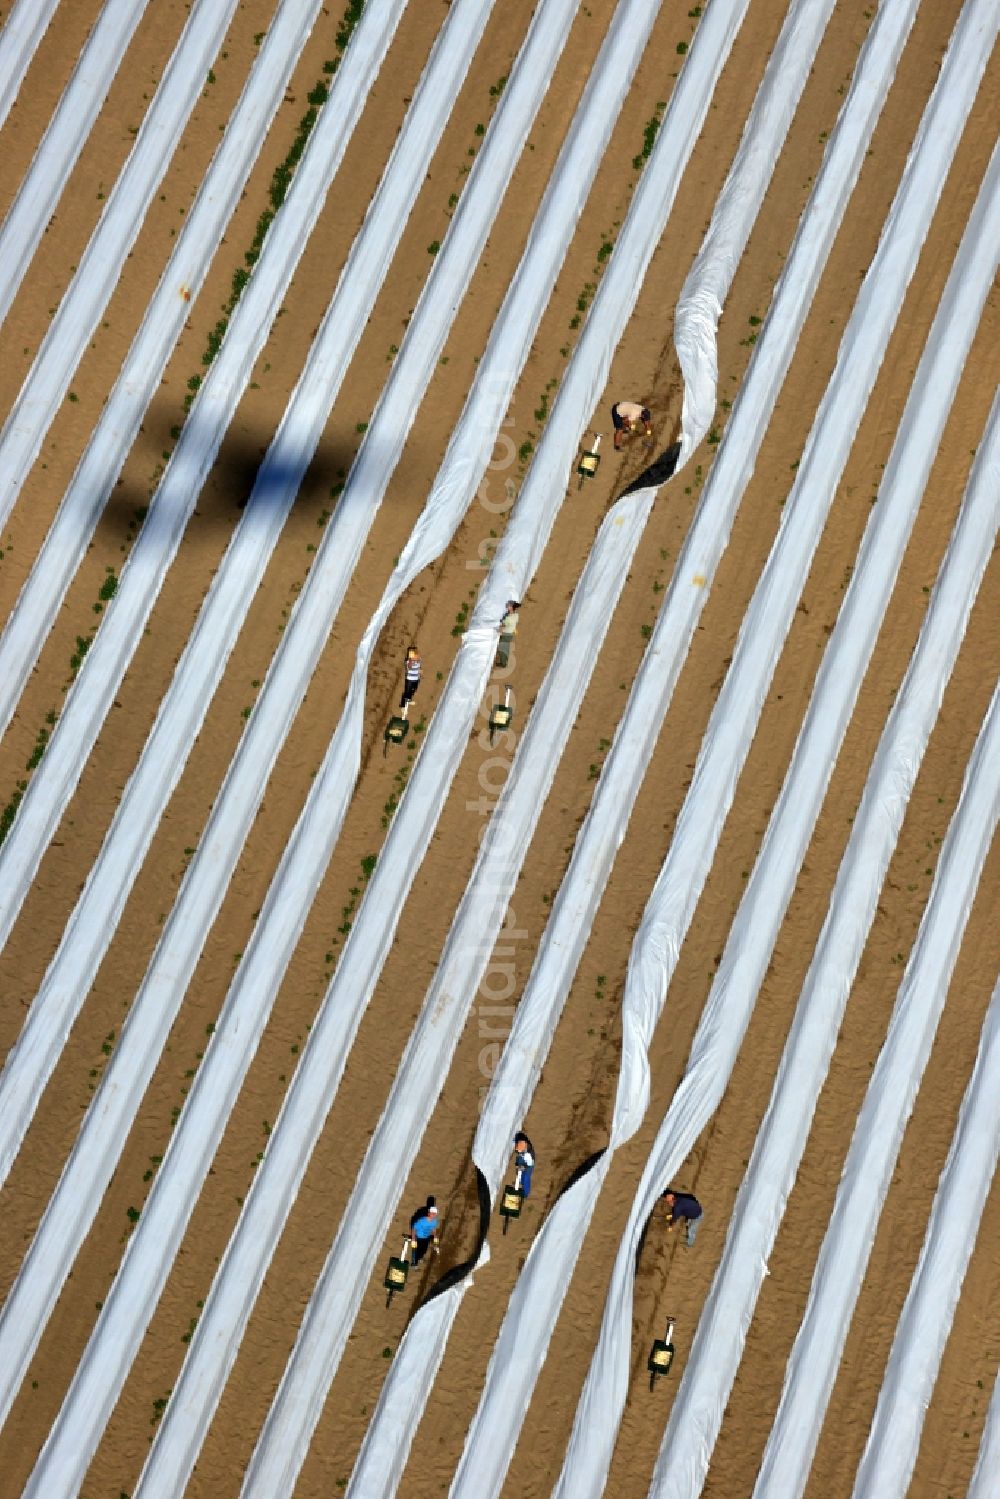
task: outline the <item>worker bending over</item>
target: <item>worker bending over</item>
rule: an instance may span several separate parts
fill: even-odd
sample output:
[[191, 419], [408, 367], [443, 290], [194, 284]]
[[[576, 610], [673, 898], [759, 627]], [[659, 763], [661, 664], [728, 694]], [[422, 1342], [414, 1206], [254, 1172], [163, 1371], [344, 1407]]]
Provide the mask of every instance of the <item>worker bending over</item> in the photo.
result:
[[701, 1204], [692, 1194], [676, 1192], [671, 1188], [662, 1194], [662, 1200], [668, 1205], [667, 1232], [672, 1233], [675, 1226], [682, 1222], [686, 1224], [685, 1247], [692, 1247], [695, 1241], [703, 1212]]
[[628, 401], [620, 401], [610, 409], [614, 428], [614, 446], [616, 451], [620, 451], [624, 444], [625, 437], [630, 434], [639, 422], [643, 425], [646, 437], [652, 434], [650, 410], [636, 402]]

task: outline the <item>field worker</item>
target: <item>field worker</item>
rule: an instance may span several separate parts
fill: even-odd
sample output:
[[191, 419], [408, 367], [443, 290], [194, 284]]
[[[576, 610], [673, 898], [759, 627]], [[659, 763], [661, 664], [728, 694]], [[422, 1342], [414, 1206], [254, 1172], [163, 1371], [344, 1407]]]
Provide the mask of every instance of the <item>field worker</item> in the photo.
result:
[[519, 1185], [525, 1199], [530, 1193], [532, 1176], [535, 1165], [535, 1157], [533, 1148], [529, 1139], [524, 1133], [518, 1133], [514, 1140], [515, 1154], [514, 1159], [515, 1167], [520, 1173]]
[[411, 1245], [411, 1261], [414, 1266], [418, 1265], [431, 1245], [437, 1251], [438, 1211], [434, 1197], [428, 1197], [427, 1202], [411, 1216], [410, 1223]]
[[614, 428], [614, 449], [619, 452], [623, 445], [625, 436], [631, 432], [637, 423], [641, 422], [648, 437], [652, 432], [650, 410], [636, 402], [628, 401], [620, 401], [610, 409]]
[[508, 663], [510, 650], [519, 621], [520, 602], [515, 600], [508, 600], [500, 624], [500, 633], [495, 665], [501, 668], [506, 667]]
[[501, 639], [505, 636], [512, 637], [516, 632], [519, 621], [519, 612], [521, 605], [517, 600], [509, 599], [506, 603], [504, 613], [500, 623]]
[[686, 1247], [692, 1247], [696, 1238], [703, 1209], [697, 1198], [690, 1194], [677, 1192], [669, 1188], [662, 1196], [668, 1207], [667, 1230], [669, 1234], [680, 1221], [686, 1222]]
[[407, 651], [404, 666], [404, 685], [400, 704], [401, 708], [405, 707], [415, 695], [420, 682], [422, 667], [419, 653], [415, 645], [411, 645]]

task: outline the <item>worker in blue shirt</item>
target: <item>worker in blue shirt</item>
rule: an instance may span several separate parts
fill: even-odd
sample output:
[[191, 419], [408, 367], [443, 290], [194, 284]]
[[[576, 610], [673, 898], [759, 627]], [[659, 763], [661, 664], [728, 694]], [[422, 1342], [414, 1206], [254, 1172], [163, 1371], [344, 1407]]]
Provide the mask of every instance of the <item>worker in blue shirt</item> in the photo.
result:
[[410, 1220], [411, 1261], [414, 1266], [418, 1265], [432, 1244], [437, 1253], [438, 1211], [434, 1197], [428, 1197], [426, 1203], [415, 1211]]
[[686, 1247], [692, 1247], [695, 1241], [703, 1211], [701, 1204], [692, 1194], [677, 1192], [672, 1189], [668, 1189], [661, 1195], [668, 1208], [667, 1229], [668, 1233], [672, 1232], [675, 1226], [682, 1221], [686, 1223], [686, 1234], [685, 1243]]

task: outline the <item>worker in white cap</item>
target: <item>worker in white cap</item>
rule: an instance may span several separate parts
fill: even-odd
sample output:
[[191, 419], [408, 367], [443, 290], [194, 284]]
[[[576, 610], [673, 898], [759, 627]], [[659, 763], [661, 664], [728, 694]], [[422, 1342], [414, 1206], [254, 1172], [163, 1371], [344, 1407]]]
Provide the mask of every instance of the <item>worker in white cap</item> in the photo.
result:
[[438, 1227], [438, 1210], [434, 1197], [428, 1197], [427, 1201], [411, 1216], [410, 1223], [411, 1245], [411, 1259], [414, 1266], [418, 1264], [432, 1245], [437, 1253], [438, 1245], [437, 1231]]

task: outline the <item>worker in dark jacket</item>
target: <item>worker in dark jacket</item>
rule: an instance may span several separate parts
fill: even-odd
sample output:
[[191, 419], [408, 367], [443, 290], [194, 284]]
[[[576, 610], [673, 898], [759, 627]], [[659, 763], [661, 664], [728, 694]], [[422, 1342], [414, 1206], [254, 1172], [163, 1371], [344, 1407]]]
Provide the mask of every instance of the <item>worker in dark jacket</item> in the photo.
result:
[[515, 1154], [514, 1161], [516, 1169], [519, 1174], [518, 1181], [522, 1194], [526, 1198], [530, 1193], [532, 1176], [535, 1165], [535, 1154], [529, 1138], [521, 1131], [514, 1139]]
[[686, 1234], [685, 1243], [686, 1247], [692, 1247], [695, 1241], [703, 1211], [701, 1204], [692, 1194], [677, 1192], [670, 1188], [661, 1195], [668, 1207], [667, 1230], [669, 1234], [681, 1222], [686, 1222]]

